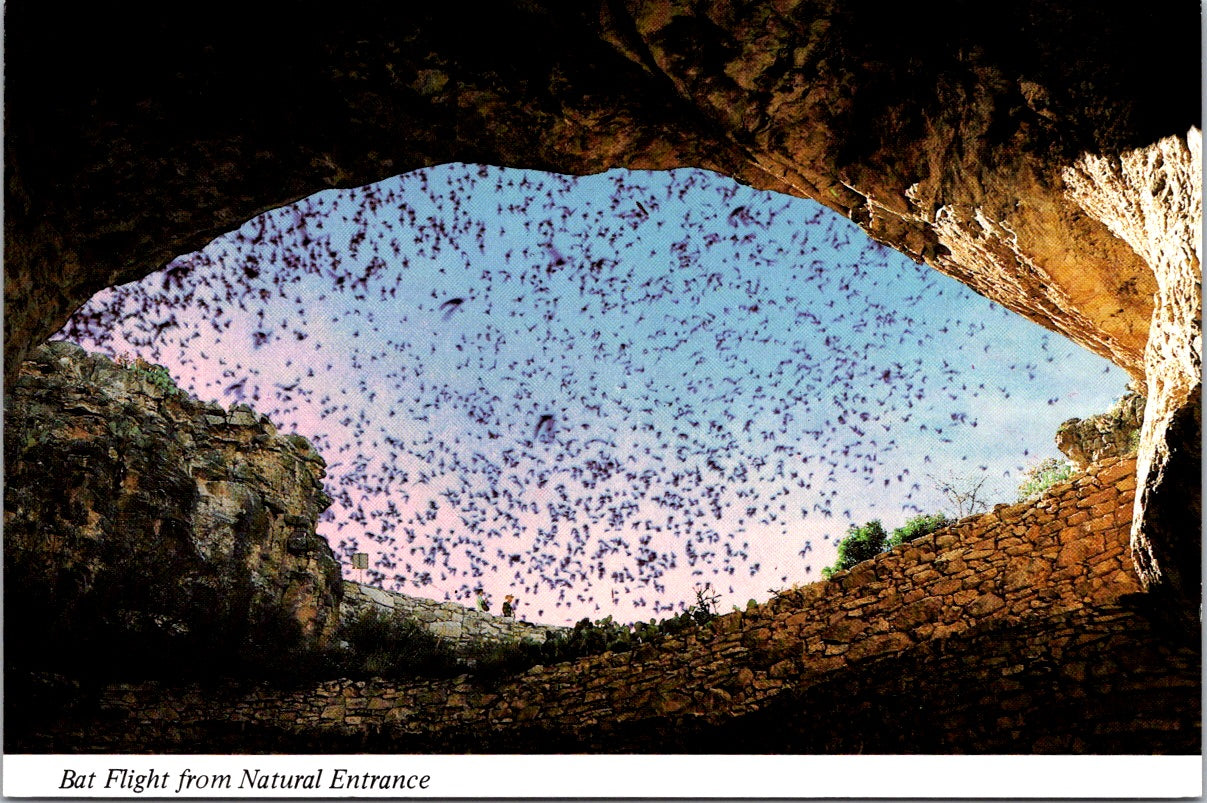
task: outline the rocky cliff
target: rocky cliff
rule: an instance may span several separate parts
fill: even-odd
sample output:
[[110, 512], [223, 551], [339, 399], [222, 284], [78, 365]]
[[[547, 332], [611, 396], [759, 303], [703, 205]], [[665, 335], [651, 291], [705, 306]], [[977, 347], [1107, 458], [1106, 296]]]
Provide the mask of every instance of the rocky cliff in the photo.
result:
[[1078, 470], [1083, 470], [1090, 464], [1105, 459], [1135, 453], [1139, 443], [1140, 432], [1144, 419], [1145, 399], [1134, 393], [1128, 393], [1121, 398], [1106, 412], [1083, 419], [1073, 418], [1061, 423], [1056, 434], [1056, 445], [1061, 452], [1066, 455]]
[[302, 643], [321, 644], [337, 624], [341, 592], [340, 569], [326, 541], [315, 532], [316, 520], [331, 501], [323, 492], [324, 462], [303, 437], [279, 434], [272, 424], [242, 404], [229, 409], [195, 400], [176, 388], [163, 368], [138, 361], [124, 366], [63, 341], [38, 348], [9, 389], [5, 415], [5, 497], [4, 501], [6, 642], [10, 657], [33, 651], [76, 650], [76, 661], [96, 649], [117, 660], [125, 647], [145, 653], [186, 648], [202, 656], [239, 640], [300, 635]]
[[5, 377], [11, 383], [24, 357], [90, 295], [105, 286], [141, 277], [263, 211], [329, 187], [359, 185], [427, 165], [458, 160], [583, 173], [612, 168], [708, 167], [756, 186], [814, 199], [853, 218], [873, 237], [964, 282], [988, 297], [1116, 362], [1145, 387], [1148, 405], [1139, 451], [1134, 550], [1144, 584], [1188, 611], [1198, 610], [1198, 542], [1180, 523], [1199, 511], [1201, 195], [1199, 11], [1196, 6], [1029, 0], [984, 10], [963, 0], [909, 6], [814, 0], [696, 3], [661, 0], [518, 0], [484, 4], [344, 4], [338, 14], [311, 0], [261, 28], [235, 3], [208, 4], [197, 12], [170, 5], [129, 12], [26, 2], [6, 6]]

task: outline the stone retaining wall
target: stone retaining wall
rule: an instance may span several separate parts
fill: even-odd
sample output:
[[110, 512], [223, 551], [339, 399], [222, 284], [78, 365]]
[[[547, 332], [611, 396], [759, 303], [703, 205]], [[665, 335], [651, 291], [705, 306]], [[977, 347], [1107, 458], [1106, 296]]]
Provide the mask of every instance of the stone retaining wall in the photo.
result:
[[367, 609], [375, 609], [414, 620], [451, 645], [455, 651], [464, 652], [483, 642], [513, 642], [527, 639], [543, 642], [547, 634], [570, 630], [563, 626], [536, 624], [513, 618], [495, 616], [451, 602], [443, 602], [401, 594], [344, 580], [340, 615], [345, 620]]
[[[1112, 649], [1126, 649], [1128, 633], [1141, 626], [1121, 616], [1103, 615], [1110, 626], [1078, 634], [1064, 623], [1114, 610], [1141, 591], [1127, 553], [1134, 484], [1134, 459], [1107, 460], [1029, 504], [1005, 506], [965, 519], [821, 582], [784, 593], [756, 608], [721, 616], [704, 628], [627, 652], [592, 656], [570, 663], [534, 668], [504, 681], [488, 684], [470, 677], [414, 682], [335, 680], [297, 691], [241, 690], [210, 696], [149, 686], [117, 686], [106, 691], [100, 708], [118, 724], [93, 738], [98, 746], [111, 739], [130, 750], [128, 733], [157, 734], [157, 750], [171, 749], [172, 741], [236, 727], [310, 742], [374, 739], [385, 748], [419, 744], [429, 751], [470, 739], [471, 749], [501, 750], [524, 734], [545, 733], [554, 750], [590, 743], [593, 749], [633, 749], [641, 740], [606, 745], [598, 740], [605, 733], [722, 731], [765, 715], [841, 679], [919, 661], [905, 682], [934, 698], [960, 694], [965, 681], [972, 687], [1008, 676], [1025, 685], [1029, 678], [1077, 710], [1097, 699], [1104, 678], [1076, 656], [1113, 637]], [[1018, 699], [1004, 715], [990, 699], [967, 702], [961, 717], [977, 716], [978, 706], [995, 710], [993, 750], [1032, 749], [1030, 736], [1009, 738], [1055, 703], [1041, 694]], [[1169, 662], [1171, 704], [1150, 711], [1197, 737], [1197, 654], [1192, 650]], [[966, 654], [935, 689], [932, 668], [942, 662], [947, 645], [975, 644], [980, 635], [994, 630], [1016, 639], [1017, 654], [979, 647]], [[1040, 669], [1028, 663], [1031, 652], [1046, 654], [1064, 685], [1035, 680]]]

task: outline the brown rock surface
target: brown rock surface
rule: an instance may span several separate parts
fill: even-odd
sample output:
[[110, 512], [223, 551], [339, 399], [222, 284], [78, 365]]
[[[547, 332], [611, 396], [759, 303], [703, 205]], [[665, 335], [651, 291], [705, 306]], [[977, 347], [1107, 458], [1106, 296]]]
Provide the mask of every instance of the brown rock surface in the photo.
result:
[[24, 351], [57, 329], [72, 309], [101, 287], [141, 277], [263, 211], [328, 187], [362, 184], [431, 164], [459, 160], [582, 173], [606, 169], [696, 166], [718, 170], [758, 186], [813, 198], [854, 218], [875, 238], [931, 264], [1143, 377], [1143, 357], [1156, 282], [1152, 267], [1117, 234], [1066, 196], [1063, 171], [1085, 154], [1104, 159], [1185, 131], [1198, 122], [1197, 13], [1187, 6], [1184, 18], [1084, 3], [1024, 2], [997, 9], [992, 25], [957, 1], [918, 10], [827, 1], [695, 5], [671, 2], [562, 2], [458, 4], [353, 4], [332, 15], [322, 3], [301, 3], [287, 18], [259, 24], [222, 2], [190, 15], [170, 5], [139, 13], [80, 9], [63, 16], [53, 4], [19, 4], [8, 9], [6, 367], [10, 379]]
[[1132, 525], [1132, 553], [1145, 587], [1171, 597], [1191, 628], [1198, 627], [1201, 590], [1201, 314], [1202, 171], [1201, 132], [1193, 129], [1186, 137], [1167, 137], [1152, 145], [1127, 152], [1117, 158], [1085, 157], [1065, 173], [1069, 195], [1134, 249], [1152, 269], [1158, 286], [1145, 357], [1148, 396], [1138, 450], [1136, 507]]
[[39, 347], [9, 391], [5, 419], [5, 520], [6, 608], [32, 617], [29, 607], [47, 602], [77, 618], [68, 627], [91, 621], [117, 632], [141, 633], [142, 647], [191, 636], [235, 641], [280, 612], [298, 623], [302, 636], [311, 643], [322, 642], [337, 624], [341, 588], [339, 568], [326, 541], [315, 533], [316, 519], [330, 503], [321, 486], [324, 463], [303, 437], [277, 434], [273, 425], [243, 404], [228, 409], [191, 399], [174, 387], [163, 370], [141, 362], [126, 368], [63, 341]]
[[1068, 457], [1078, 471], [1083, 471], [1089, 464], [1109, 458], [1135, 453], [1144, 416], [1145, 399], [1137, 394], [1128, 393], [1117, 401], [1112, 408], [1104, 413], [1083, 419], [1073, 418], [1062, 423], [1056, 434], [1056, 444], [1059, 450]]

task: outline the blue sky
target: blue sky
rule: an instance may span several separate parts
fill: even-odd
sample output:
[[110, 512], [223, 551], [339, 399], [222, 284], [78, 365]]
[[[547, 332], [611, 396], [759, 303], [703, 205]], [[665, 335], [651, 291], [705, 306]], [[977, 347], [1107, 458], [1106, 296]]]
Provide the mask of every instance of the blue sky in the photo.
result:
[[481, 585], [497, 609], [505, 593], [518, 595], [520, 616], [553, 623], [609, 615], [625, 621], [663, 616], [695, 600], [694, 588], [710, 582], [724, 609], [818, 577], [848, 525], [879, 517], [888, 528], [945, 506], [932, 478], [985, 478], [991, 501], [1013, 501], [1021, 470], [1056, 452], [1052, 436], [1060, 421], [1103, 411], [1124, 391], [1127, 377], [1107, 362], [867, 238], [855, 225], [813, 202], [757, 191], [704, 171], [614, 172], [581, 178], [454, 163], [355, 190], [326, 192], [263, 216], [140, 282], [100, 294], [61, 333], [98, 352], [136, 354], [167, 366], [180, 385], [206, 400], [249, 402], [283, 429], [310, 437], [329, 463], [328, 491], [337, 500], [318, 528], [341, 556], [370, 552], [369, 580], [407, 593], [468, 602]]

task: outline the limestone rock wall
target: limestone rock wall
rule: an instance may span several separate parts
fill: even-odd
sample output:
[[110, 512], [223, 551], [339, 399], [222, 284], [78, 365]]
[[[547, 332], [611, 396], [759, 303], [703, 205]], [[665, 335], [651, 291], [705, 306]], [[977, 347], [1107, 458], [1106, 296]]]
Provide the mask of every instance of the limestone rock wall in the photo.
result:
[[527, 639], [543, 642], [547, 634], [570, 630], [566, 627], [532, 623], [519, 619], [492, 615], [457, 604], [415, 597], [345, 580], [340, 612], [342, 619], [347, 619], [366, 609], [383, 611], [416, 621], [461, 653], [483, 643], [515, 642]]
[[[783, 593], [755, 609], [725, 615], [699, 630], [630, 652], [592, 656], [574, 662], [531, 669], [512, 679], [484, 685], [471, 677], [415, 682], [335, 680], [295, 692], [232, 690], [217, 696], [153, 686], [119, 686], [106, 691], [100, 709], [115, 725], [87, 737], [67, 736], [104, 749], [135, 749], [130, 733], [168, 750], [210, 738], [221, 745], [373, 746], [377, 749], [574, 750], [694, 749], [715, 752], [778, 748], [810, 739], [820, 753], [857, 744], [843, 722], [813, 719], [813, 706], [864, 712], [891, 690], [935, 703], [934, 712], [905, 707], [913, 719], [875, 723], [877, 744], [906, 743], [911, 728], [925, 727], [930, 735], [903, 752], [934, 747], [962, 752], [1097, 749], [1144, 752], [1177, 749], [1198, 739], [1198, 657], [1194, 649], [1161, 643], [1143, 616], [1120, 607], [1141, 590], [1126, 547], [1135, 485], [1133, 459], [1115, 459], [1091, 466], [1088, 472], [1032, 501], [967, 518], [821, 582]], [[820, 726], [832, 735], [829, 748], [802, 735]], [[1099, 736], [1081, 731], [1082, 719], [1092, 716]], [[743, 734], [738, 743], [714, 741], [727, 734]], [[1127, 699], [1148, 701], [1139, 714]]]
[[273, 424], [243, 404], [225, 408], [193, 399], [176, 389], [163, 369], [148, 365], [124, 367], [64, 341], [40, 346], [8, 392], [5, 413], [4, 537], [8, 609], [48, 602], [82, 620], [88, 615], [109, 626], [145, 632], [147, 644], [204, 626], [231, 629], [212, 634], [215, 639], [235, 639], [259, 617], [280, 613], [293, 620], [310, 643], [323, 642], [336, 626], [341, 589], [339, 567], [327, 542], [314, 531], [319, 514], [331, 503], [323, 490], [324, 461], [303, 437], [278, 434]]
[[1135, 454], [1144, 417], [1145, 399], [1137, 394], [1129, 392], [1104, 413], [1084, 419], [1073, 418], [1061, 423], [1056, 434], [1056, 443], [1061, 452], [1066, 455], [1078, 470], [1083, 470], [1090, 464], [1104, 459]]
[[1158, 287], [1144, 357], [1148, 396], [1137, 458], [1138, 491], [1132, 529], [1132, 545], [1139, 575], [1147, 587], [1165, 598], [1172, 617], [1180, 619], [1190, 633], [1201, 627], [1201, 528], [1186, 525], [1201, 521], [1202, 227], [1202, 134], [1193, 128], [1186, 135], [1166, 137], [1150, 145], [1130, 150], [1114, 158], [1088, 154], [1063, 173], [1068, 193], [1089, 215], [1102, 222], [1151, 266]]

